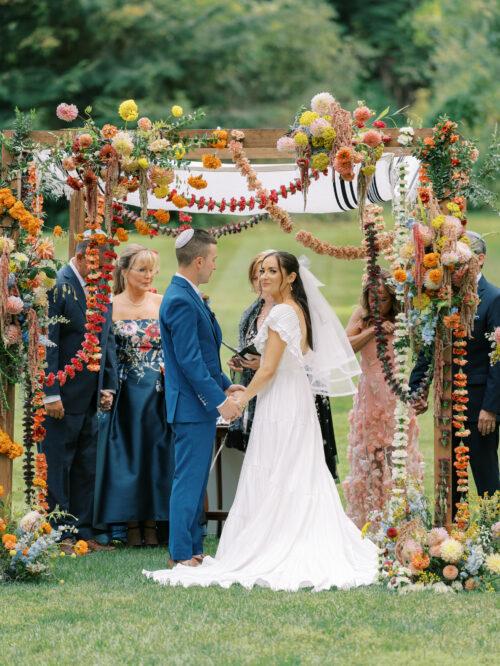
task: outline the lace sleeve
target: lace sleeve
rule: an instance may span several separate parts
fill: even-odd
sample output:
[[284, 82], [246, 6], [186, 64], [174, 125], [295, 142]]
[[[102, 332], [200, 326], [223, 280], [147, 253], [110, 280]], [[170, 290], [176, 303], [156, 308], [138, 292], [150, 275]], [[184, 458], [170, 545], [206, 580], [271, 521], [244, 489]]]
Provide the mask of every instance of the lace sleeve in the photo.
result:
[[254, 341], [255, 346], [261, 354], [263, 351], [268, 337], [269, 329], [275, 331], [286, 344], [289, 351], [303, 364], [303, 356], [301, 350], [301, 333], [299, 319], [294, 309], [290, 305], [284, 304], [279, 304], [274, 306], [265, 320]]

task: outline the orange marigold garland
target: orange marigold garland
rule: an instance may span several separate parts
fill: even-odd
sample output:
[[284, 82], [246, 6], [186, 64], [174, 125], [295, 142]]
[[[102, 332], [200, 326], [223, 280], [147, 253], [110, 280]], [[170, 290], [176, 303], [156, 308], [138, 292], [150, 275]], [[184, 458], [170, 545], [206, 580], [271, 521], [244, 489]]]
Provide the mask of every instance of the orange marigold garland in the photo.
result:
[[460, 317], [453, 314], [445, 318], [445, 325], [451, 330], [453, 338], [452, 344], [453, 364], [460, 369], [453, 376], [452, 409], [453, 413], [452, 422], [456, 437], [459, 441], [458, 445], [454, 447], [455, 459], [453, 464], [457, 481], [457, 492], [461, 494], [461, 498], [456, 504], [455, 522], [458, 528], [462, 530], [467, 527], [470, 516], [467, 495], [469, 489], [468, 484], [469, 447], [464, 444], [463, 440], [470, 436], [470, 430], [466, 428], [468, 395], [467, 386], [467, 376], [462, 369], [466, 364], [467, 347], [466, 332], [460, 321]]
[[35, 457], [35, 476], [33, 480], [33, 485], [37, 490], [37, 503], [39, 507], [45, 511], [48, 511], [47, 492], [48, 494], [47, 477], [47, 464], [45, 454], [37, 454]]

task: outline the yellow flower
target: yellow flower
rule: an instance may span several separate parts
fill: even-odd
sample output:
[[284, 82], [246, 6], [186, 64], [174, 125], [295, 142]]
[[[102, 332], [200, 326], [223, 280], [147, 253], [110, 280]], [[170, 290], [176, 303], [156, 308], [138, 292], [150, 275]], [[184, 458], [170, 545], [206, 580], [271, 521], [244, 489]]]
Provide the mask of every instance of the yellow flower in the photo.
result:
[[300, 125], [307, 126], [311, 125], [312, 122], [318, 118], [319, 118], [319, 114], [315, 112], [311, 111], [306, 111], [301, 114], [299, 121]]
[[452, 202], [448, 202], [447, 204], [447, 208], [450, 212], [458, 217], [461, 213], [461, 209], [460, 208], [456, 203]]
[[313, 147], [323, 147], [325, 146], [325, 142], [323, 138], [321, 137], [317, 137], [313, 136], [312, 139], [312, 143]]
[[459, 561], [462, 556], [464, 551], [464, 547], [460, 542], [453, 538], [449, 538], [444, 541], [441, 545], [441, 556], [444, 561], [451, 563], [455, 563]]
[[431, 224], [433, 228], [438, 229], [441, 227], [445, 220], [445, 219], [444, 215], [438, 215], [432, 220]]
[[160, 187], [155, 187], [153, 191], [155, 196], [158, 198], [165, 198], [168, 194], [170, 189], [166, 186], [162, 186]]
[[147, 169], [149, 165], [148, 159], [144, 157], [140, 157], [137, 161], [138, 166], [142, 169]]
[[318, 153], [312, 157], [312, 167], [319, 171], [323, 171], [328, 168], [329, 162], [329, 156], [325, 153]]
[[367, 166], [361, 168], [363, 174], [366, 176], [370, 176], [374, 174], [376, 170], [375, 166], [373, 165], [367, 165]]
[[13, 549], [9, 551], [9, 554], [12, 558], [13, 557], [16, 555], [17, 551]]
[[371, 525], [371, 524], [370, 520], [363, 525], [361, 532], [362, 537], [365, 537]]
[[176, 117], [177, 118], [182, 116], [183, 114], [183, 109], [182, 107], [178, 105], [174, 105], [171, 109], [172, 116]]
[[413, 306], [416, 308], [421, 310], [426, 308], [429, 304], [430, 303], [430, 299], [428, 295], [423, 293], [419, 295], [421, 296], [414, 296], [412, 300]]
[[494, 553], [487, 556], [485, 560], [485, 564], [489, 571], [495, 574], [500, 575], [500, 553]]
[[186, 154], [186, 150], [183, 144], [182, 143], [178, 143], [173, 147], [174, 149], [175, 158], [178, 160], [182, 159], [185, 155]]
[[328, 115], [323, 115], [322, 118], [328, 122], [331, 122], [332, 120], [332, 116], [327, 114]]
[[327, 127], [322, 131], [321, 136], [323, 139], [326, 147], [330, 149], [335, 139], [337, 134], [335, 129], [332, 127]]
[[304, 147], [308, 145], [308, 139], [307, 135], [303, 132], [297, 132], [294, 137], [293, 136], [296, 145], [302, 147]]
[[129, 99], [122, 102], [119, 107], [118, 111], [121, 118], [127, 122], [137, 120], [138, 116], [138, 109], [137, 105], [133, 99]]

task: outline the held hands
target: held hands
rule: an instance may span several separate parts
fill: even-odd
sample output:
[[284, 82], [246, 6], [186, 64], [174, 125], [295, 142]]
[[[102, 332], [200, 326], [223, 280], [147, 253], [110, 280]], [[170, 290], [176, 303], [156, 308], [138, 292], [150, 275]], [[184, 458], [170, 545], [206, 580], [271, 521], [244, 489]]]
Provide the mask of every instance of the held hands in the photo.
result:
[[420, 415], [426, 412], [428, 408], [428, 401], [427, 397], [420, 397], [412, 403], [413, 409], [414, 409], [416, 414]]
[[481, 410], [479, 414], [478, 423], [478, 429], [481, 435], [485, 436], [494, 432], [496, 427], [496, 414], [485, 410]]
[[102, 411], [109, 411], [111, 408], [113, 403], [114, 395], [112, 392], [105, 390], [101, 390], [101, 394], [99, 406]]
[[224, 420], [230, 422], [240, 417], [242, 413], [239, 405], [230, 395], [223, 404], [218, 407], [218, 410]]
[[45, 408], [47, 415], [51, 417], [59, 420], [64, 418], [65, 413], [63, 404], [61, 400], [50, 402], [45, 404]]

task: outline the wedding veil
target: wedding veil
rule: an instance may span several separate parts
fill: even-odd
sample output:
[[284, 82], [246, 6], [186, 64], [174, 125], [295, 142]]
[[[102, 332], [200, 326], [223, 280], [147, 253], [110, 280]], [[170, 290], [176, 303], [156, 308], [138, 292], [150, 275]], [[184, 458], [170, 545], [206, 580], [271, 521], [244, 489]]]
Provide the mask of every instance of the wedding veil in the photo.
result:
[[355, 394], [357, 390], [352, 378], [361, 374], [361, 369], [344, 330], [337, 316], [319, 289], [323, 285], [309, 270], [310, 261], [303, 255], [299, 259], [299, 274], [303, 283], [308, 302], [311, 320], [313, 344], [313, 348], [305, 356], [306, 370], [310, 380], [312, 389], [315, 394], [336, 397]]

